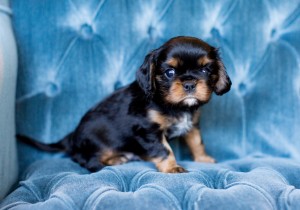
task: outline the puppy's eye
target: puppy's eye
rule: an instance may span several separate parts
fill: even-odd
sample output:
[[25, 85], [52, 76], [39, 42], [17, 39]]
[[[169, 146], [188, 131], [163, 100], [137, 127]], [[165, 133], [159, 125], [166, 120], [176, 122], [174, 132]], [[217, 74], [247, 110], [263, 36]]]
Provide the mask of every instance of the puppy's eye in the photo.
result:
[[169, 79], [173, 78], [175, 75], [175, 70], [173, 69], [167, 69], [165, 72], [165, 76]]
[[206, 74], [210, 72], [205, 68], [204, 68], [200, 70], [200, 72]]

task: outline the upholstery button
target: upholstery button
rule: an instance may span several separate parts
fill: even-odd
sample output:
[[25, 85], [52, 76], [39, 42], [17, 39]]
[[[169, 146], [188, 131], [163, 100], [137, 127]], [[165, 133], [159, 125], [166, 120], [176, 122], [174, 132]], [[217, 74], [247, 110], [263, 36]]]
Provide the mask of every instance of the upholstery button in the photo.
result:
[[149, 27], [147, 31], [147, 33], [149, 37], [150, 41], [153, 41], [155, 36], [155, 29], [152, 25], [150, 26]]
[[87, 24], [83, 24], [80, 29], [80, 34], [81, 34], [83, 38], [88, 39], [92, 38], [93, 36], [93, 29], [91, 25]]
[[277, 30], [275, 28], [271, 30], [271, 37], [272, 37], [276, 36]]
[[245, 92], [246, 94], [247, 88], [247, 87], [245, 83], [240, 83], [238, 87], [240, 93], [244, 94]]
[[53, 82], [49, 82], [46, 87], [45, 94], [49, 97], [53, 97], [57, 95], [60, 91], [60, 88], [58, 84]]
[[148, 29], [147, 34], [148, 32], [149, 37], [153, 37], [154, 33], [154, 29], [155, 30], [153, 26], [151, 25]]
[[214, 37], [221, 37], [220, 32], [217, 28], [213, 27], [210, 32], [212, 33], [210, 34]]
[[273, 28], [270, 33], [270, 35], [271, 39], [275, 40], [278, 39], [278, 30], [275, 28]]
[[154, 41], [157, 36], [158, 36], [158, 32], [156, 28], [152, 25], [151, 24], [148, 28], [147, 33], [150, 40], [150, 41]]
[[117, 81], [116, 83], [115, 81], [114, 88], [116, 90], [122, 87], [123, 86], [121, 82], [119, 81]]

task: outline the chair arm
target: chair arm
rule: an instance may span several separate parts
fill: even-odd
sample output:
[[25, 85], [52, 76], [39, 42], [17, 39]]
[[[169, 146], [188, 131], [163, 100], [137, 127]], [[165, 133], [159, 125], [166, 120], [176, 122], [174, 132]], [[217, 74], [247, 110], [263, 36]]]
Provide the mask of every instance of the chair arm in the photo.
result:
[[0, 1], [0, 72], [0, 146], [0, 161], [1, 165], [0, 170], [0, 201], [8, 192], [17, 179], [18, 174], [16, 145], [15, 136], [15, 102], [16, 88], [17, 66], [17, 54], [16, 45], [11, 24], [11, 11], [9, 8], [8, 0]]

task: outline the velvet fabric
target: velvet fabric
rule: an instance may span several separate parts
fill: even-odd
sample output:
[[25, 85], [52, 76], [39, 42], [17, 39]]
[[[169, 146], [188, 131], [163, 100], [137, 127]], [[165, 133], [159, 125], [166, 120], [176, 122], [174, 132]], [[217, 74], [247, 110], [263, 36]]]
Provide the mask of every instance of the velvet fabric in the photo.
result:
[[16, 182], [18, 174], [18, 169], [16, 145], [15, 134], [15, 100], [16, 88], [17, 66], [17, 56], [16, 45], [12, 29], [11, 18], [12, 13], [9, 7], [9, 2], [5, 0], [0, 2], [0, 201], [7, 194], [14, 183]]
[[36, 162], [29, 167], [18, 189], [6, 198], [2, 204], [2, 209], [42, 210], [62, 209], [67, 210], [88, 209], [118, 209], [122, 210], [127, 209], [164, 209], [168, 210], [173, 209], [202, 209], [206, 210], [211, 209], [241, 209], [245, 210], [252, 209], [298, 209], [300, 204], [299, 178], [300, 164], [281, 158], [249, 158], [215, 164], [201, 164], [188, 161], [179, 163], [191, 172], [183, 174], [165, 174], [158, 172], [153, 164], [135, 162], [113, 167], [107, 167], [96, 173], [91, 174], [87, 171], [68, 159], [58, 159], [46, 162], [42, 161]]
[[3, 202], [2, 207], [37, 209], [42, 207], [46, 209], [103, 209], [107, 207], [125, 209], [151, 209], [155, 206], [160, 209], [292, 209], [299, 204], [300, 197], [298, 176], [300, 168], [300, 134], [300, 0], [285, 1], [281, 0], [256, 0], [246, 1], [224, 0], [203, 1], [191, 0], [187, 1], [173, 0], [146, 1], [124, 0], [116, 1], [94, 0], [87, 1], [79, 0], [54, 1], [50, 0], [11, 0], [13, 15], [13, 22], [19, 54], [19, 69], [17, 87], [17, 103], [16, 116], [18, 133], [29, 136], [46, 143], [55, 142], [74, 129], [84, 113], [97, 102], [116, 89], [133, 81], [136, 71], [149, 51], [158, 47], [172, 37], [182, 35], [195, 36], [220, 49], [221, 55], [233, 84], [231, 91], [223, 96], [214, 96], [210, 102], [201, 108], [200, 127], [207, 153], [217, 160], [218, 164], [210, 165], [191, 162], [189, 151], [181, 142], [175, 140], [172, 144], [175, 155], [191, 173], [172, 175], [158, 173], [150, 163], [141, 162], [106, 168], [99, 172], [90, 174], [84, 169], [57, 154], [44, 153], [24, 145], [19, 145], [20, 170], [24, 171], [29, 165], [37, 160], [25, 173], [19, 187]]

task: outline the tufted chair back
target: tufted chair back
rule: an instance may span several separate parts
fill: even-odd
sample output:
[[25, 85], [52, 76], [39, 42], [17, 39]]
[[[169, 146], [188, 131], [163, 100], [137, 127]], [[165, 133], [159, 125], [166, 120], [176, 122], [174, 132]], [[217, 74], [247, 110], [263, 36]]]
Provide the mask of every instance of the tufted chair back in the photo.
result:
[[[157, 1], [129, 0], [112, 1], [104, 0], [67, 0], [63, 1], [43, 0], [11, 0], [13, 15], [13, 23], [19, 52], [19, 67], [17, 91], [17, 107], [16, 116], [18, 132], [47, 143], [55, 142], [74, 129], [82, 116], [90, 107], [116, 89], [135, 80], [135, 72], [141, 64], [145, 55], [152, 49], [156, 48], [173, 36], [185, 35], [198, 37], [219, 48], [229, 75], [233, 83], [232, 90], [222, 97], [214, 96], [210, 102], [202, 108], [200, 127], [208, 153], [220, 161], [248, 156], [273, 155], [300, 159], [300, 143], [299, 138], [300, 118], [300, 4], [298, 0], [285, 1], [273, 0], [257, 0], [245, 1], [227, 0], [199, 1], [161, 0]], [[34, 160], [50, 156], [20, 144], [20, 163], [22, 168]], [[175, 153], [179, 159], [189, 159], [189, 154], [186, 148], [176, 140], [173, 144]]]

